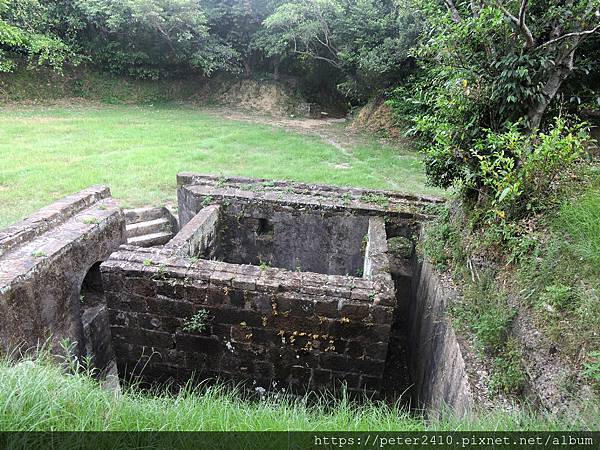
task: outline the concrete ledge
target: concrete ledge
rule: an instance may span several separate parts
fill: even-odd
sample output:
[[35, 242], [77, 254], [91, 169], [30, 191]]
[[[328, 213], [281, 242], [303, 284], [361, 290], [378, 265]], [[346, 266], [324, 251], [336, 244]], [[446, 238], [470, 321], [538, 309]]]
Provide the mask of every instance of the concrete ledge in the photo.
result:
[[348, 194], [354, 197], [366, 196], [378, 193], [385, 197], [394, 201], [400, 201], [430, 203], [442, 203], [442, 199], [432, 196], [404, 194], [397, 191], [350, 188], [329, 185], [317, 184], [310, 184], [298, 182], [244, 177], [225, 177], [187, 172], [180, 172], [177, 176], [177, 180], [178, 186], [190, 185], [235, 186], [244, 190], [252, 186], [266, 190], [272, 189], [275, 190], [287, 189], [291, 188], [295, 193], [327, 193], [326, 195], [330, 197], [338, 195], [345, 196], [344, 194]]
[[65, 221], [74, 215], [87, 208], [102, 199], [110, 197], [110, 191], [108, 187], [102, 186], [97, 186], [86, 189], [67, 197], [37, 211], [22, 221], [0, 231], [0, 257], [5, 253], [15, 247], [43, 233]]
[[387, 236], [386, 234], [385, 221], [383, 217], [370, 217], [369, 224], [366, 247], [365, 254], [365, 262], [363, 274], [364, 278], [373, 279], [376, 277], [388, 277], [391, 284], [390, 263], [388, 256]]
[[216, 232], [217, 224], [219, 219], [220, 205], [212, 205], [201, 210], [193, 219], [189, 221], [171, 241], [165, 245], [165, 249], [174, 250], [183, 256], [196, 256], [204, 254], [213, 244]]

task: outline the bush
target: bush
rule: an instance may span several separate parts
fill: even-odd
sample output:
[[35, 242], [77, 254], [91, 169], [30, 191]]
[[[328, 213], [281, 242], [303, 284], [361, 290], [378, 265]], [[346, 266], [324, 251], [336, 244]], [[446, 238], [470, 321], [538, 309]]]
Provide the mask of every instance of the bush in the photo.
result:
[[457, 322], [459, 327], [469, 332], [474, 336], [477, 347], [485, 353], [491, 355], [499, 355], [503, 352], [510, 333], [512, 322], [516, 312], [508, 303], [506, 294], [498, 289], [494, 280], [490, 275], [484, 274], [479, 281], [472, 283], [466, 282], [464, 296], [461, 302], [452, 305], [450, 311], [452, 316]]
[[546, 207], [551, 193], [556, 187], [556, 183], [573, 165], [582, 154], [589, 137], [583, 123], [569, 127], [564, 119], [558, 117], [547, 133], [538, 133], [526, 134], [520, 131], [517, 125], [511, 125], [505, 133], [489, 132], [484, 140], [475, 147], [472, 155], [479, 160], [478, 173], [474, 174], [468, 179], [462, 180], [466, 186], [479, 191], [480, 201], [489, 206], [489, 214], [503, 220], [507, 218], [519, 219]]
[[438, 211], [439, 215], [437, 219], [427, 230], [427, 236], [422, 245], [424, 253], [431, 262], [440, 270], [446, 270], [460, 261], [464, 260], [464, 253], [461, 246], [461, 238], [459, 232], [450, 221], [448, 208]]

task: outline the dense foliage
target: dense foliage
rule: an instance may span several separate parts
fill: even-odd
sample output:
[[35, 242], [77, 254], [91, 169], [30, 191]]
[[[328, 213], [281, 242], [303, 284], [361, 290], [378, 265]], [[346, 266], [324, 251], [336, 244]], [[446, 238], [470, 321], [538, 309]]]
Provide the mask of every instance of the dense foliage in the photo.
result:
[[358, 0], [354, 1], [332, 0], [294, 1], [283, 4], [265, 22], [267, 29], [287, 45], [287, 51], [305, 58], [321, 61], [338, 69], [345, 75], [345, 80], [340, 87], [346, 95], [359, 98], [364, 95], [373, 95], [382, 89], [400, 81], [401, 77], [412, 67], [409, 51], [416, 41], [418, 26], [412, 15], [408, 14], [395, 2], [383, 0]]
[[68, 38], [70, 34], [70, 23], [61, 23], [60, 16], [62, 8], [60, 3], [43, 3], [36, 0], [0, 0], [0, 72], [10, 72], [21, 58], [26, 58], [30, 65], [46, 65], [56, 70], [60, 70], [67, 61], [75, 63], [80, 60], [69, 43]]
[[549, 195], [557, 180], [583, 152], [586, 142], [585, 130], [576, 120], [554, 119], [562, 108], [562, 115], [573, 109], [573, 104], [600, 102], [600, 94], [593, 92], [597, 88], [599, 39], [597, 33], [600, 29], [599, 2], [584, 2], [541, 0], [464, 2], [421, 0], [407, 0], [407, 7], [420, 12], [423, 30], [414, 54], [420, 63], [412, 81], [397, 89], [391, 103], [399, 115], [413, 124], [413, 130], [422, 137], [427, 155], [427, 173], [433, 184], [445, 188], [454, 186], [494, 218], [518, 218], [536, 210], [536, 202]]
[[11, 71], [19, 60], [26, 59], [30, 65], [45, 65], [58, 70], [68, 64], [75, 65], [84, 61], [102, 70], [134, 77], [151, 79], [209, 75], [219, 72], [228, 72], [240, 76], [251, 76], [270, 73], [276, 78], [282, 75], [310, 78], [335, 90], [338, 82], [346, 95], [362, 100], [384, 88], [398, 82], [411, 65], [408, 53], [417, 36], [416, 24], [393, 0], [316, 0], [312, 1], [252, 0], [64, 0], [0, 0], [0, 71]]

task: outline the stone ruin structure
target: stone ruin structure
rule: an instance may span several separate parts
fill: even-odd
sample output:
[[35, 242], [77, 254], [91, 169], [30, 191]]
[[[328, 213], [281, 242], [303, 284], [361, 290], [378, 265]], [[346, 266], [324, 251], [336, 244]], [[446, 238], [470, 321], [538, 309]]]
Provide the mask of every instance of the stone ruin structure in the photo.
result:
[[[4, 353], [51, 339], [54, 350], [58, 341], [65, 338], [77, 343], [78, 355], [92, 355], [98, 368], [105, 369], [115, 360], [121, 378], [139, 377], [150, 382], [212, 378], [231, 379], [262, 389], [283, 388], [299, 393], [317, 389], [337, 390], [343, 384], [351, 394], [378, 394], [391, 377], [410, 379], [419, 399], [434, 406], [446, 403], [465, 411], [473, 400], [460, 349], [443, 316], [446, 295], [432, 281], [430, 269], [417, 259], [416, 245], [427, 208], [437, 200], [389, 192], [241, 178], [227, 178], [183, 173], [178, 176], [178, 223], [157, 216], [141, 217], [141, 211], [122, 213], [105, 188], [91, 188], [44, 209], [19, 224], [0, 232], [0, 337]], [[390, 373], [392, 354], [409, 355], [399, 373]], [[162, 228], [144, 239], [141, 230], [150, 228], [151, 223]]]
[[0, 353], [11, 353], [46, 346], [53, 352], [61, 352], [61, 340], [81, 344], [73, 349], [78, 356], [94, 355], [96, 365], [103, 368], [108, 366], [112, 358], [110, 334], [93, 331], [106, 330], [108, 324], [99, 266], [125, 239], [124, 219], [122, 211], [111, 197], [109, 189], [104, 186], [84, 190], [40, 210], [23, 221], [0, 231]]

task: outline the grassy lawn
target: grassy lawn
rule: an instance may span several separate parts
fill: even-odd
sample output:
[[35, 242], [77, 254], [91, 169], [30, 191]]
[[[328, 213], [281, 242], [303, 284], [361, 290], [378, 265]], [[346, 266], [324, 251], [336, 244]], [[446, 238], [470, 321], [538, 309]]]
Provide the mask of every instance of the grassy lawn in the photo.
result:
[[543, 414], [536, 416], [519, 410], [510, 414], [496, 411], [474, 417], [458, 418], [449, 415], [438, 421], [428, 421], [418, 414], [411, 414], [400, 408], [373, 401], [366, 401], [360, 404], [342, 399], [337, 401], [314, 394], [310, 397], [268, 396], [259, 401], [244, 401], [237, 393], [218, 385], [197, 391], [182, 392], [177, 396], [170, 396], [164, 393], [151, 396], [128, 389], [120, 396], [101, 389], [97, 383], [83, 373], [67, 374], [62, 368], [43, 360], [26, 360], [15, 365], [0, 359], [0, 430], [9, 431], [72, 431], [137, 431], [148, 430], [195, 431], [260, 431], [287, 430], [310, 431], [325, 430], [354, 431], [374, 430], [389, 431], [450, 430], [548, 430], [595, 429], [593, 423], [571, 422], [567, 417], [560, 420]]
[[312, 135], [297, 133], [269, 126], [223, 119], [199, 110], [186, 107], [84, 106], [65, 106], [43, 107], [0, 107], [0, 228], [14, 222], [56, 199], [94, 184], [106, 184], [125, 207], [160, 204], [175, 200], [176, 175], [180, 170], [215, 174], [249, 176], [387, 189], [397, 188], [408, 193], [440, 194], [436, 189], [425, 186], [425, 177], [419, 156], [412, 152], [380, 144], [374, 138], [355, 145], [348, 154]]

